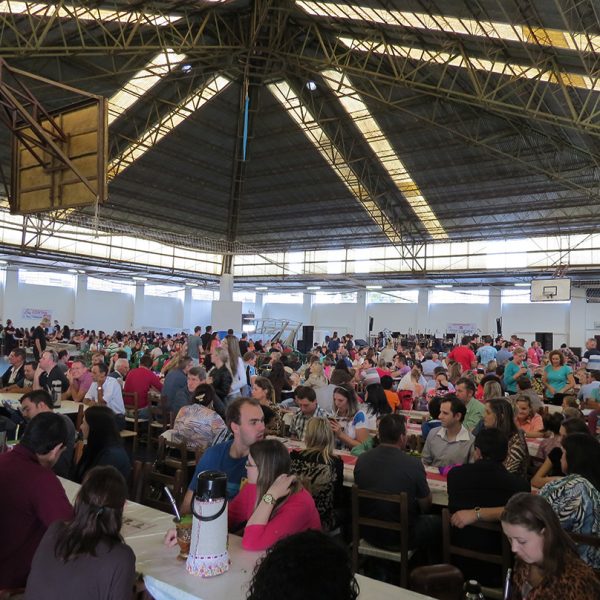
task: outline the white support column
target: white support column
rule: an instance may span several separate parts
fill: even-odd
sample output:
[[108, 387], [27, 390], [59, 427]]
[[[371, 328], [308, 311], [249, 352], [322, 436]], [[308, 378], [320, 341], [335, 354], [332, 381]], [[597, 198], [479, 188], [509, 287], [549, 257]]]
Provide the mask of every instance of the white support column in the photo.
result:
[[[415, 332], [419, 332], [424, 333], [430, 330], [429, 323], [429, 290], [425, 288], [420, 288], [418, 296], [417, 317], [415, 327]], [[431, 334], [436, 334], [432, 330]]]
[[485, 335], [489, 335], [495, 338], [497, 334], [496, 321], [497, 318], [502, 316], [501, 288], [491, 287], [489, 291], [489, 299], [487, 319], [485, 326], [486, 326], [485, 330], [481, 333]]
[[2, 307], [2, 312], [4, 320], [11, 319], [15, 326], [24, 325], [22, 318], [22, 312], [23, 306], [18, 306], [18, 270], [16, 266], [11, 266], [6, 269]]
[[88, 278], [86, 274], [78, 274], [76, 280], [76, 284], [72, 325], [79, 326], [82, 321], [82, 315], [85, 315], [87, 306], [87, 288]]
[[256, 298], [254, 307], [254, 311], [255, 319], [261, 319], [263, 316], [264, 298], [264, 294], [261, 292], [256, 292]]
[[135, 281], [135, 299], [133, 311], [133, 329], [137, 331], [141, 329], [144, 326], [145, 314], [144, 306], [145, 302], [145, 286], [144, 282]]
[[583, 288], [578, 288], [572, 287], [571, 292], [571, 301], [569, 309], [568, 330], [568, 345], [572, 346], [584, 348], [586, 337], [586, 311], [587, 307], [586, 298], [586, 290]]
[[303, 323], [303, 325], [312, 325], [312, 309], [314, 297], [314, 294], [304, 292], [303, 295], [302, 318], [300, 319]]
[[221, 275], [220, 282], [220, 294], [219, 301], [233, 302], [233, 294], [234, 278], [232, 274], [225, 274]]
[[8, 318], [5, 314], [5, 308], [6, 286], [6, 276], [8, 269], [2, 268], [0, 271], [0, 320], [4, 321]]
[[354, 339], [368, 339], [368, 328], [369, 316], [367, 313], [367, 293], [364, 289], [357, 292], [357, 299], [354, 322], [354, 331], [348, 332], [339, 332], [340, 337], [346, 333], [351, 333], [354, 335]]
[[184, 291], [183, 312], [183, 329], [189, 331], [190, 333], [193, 332], [193, 327], [195, 326], [192, 322], [192, 287], [186, 286]]

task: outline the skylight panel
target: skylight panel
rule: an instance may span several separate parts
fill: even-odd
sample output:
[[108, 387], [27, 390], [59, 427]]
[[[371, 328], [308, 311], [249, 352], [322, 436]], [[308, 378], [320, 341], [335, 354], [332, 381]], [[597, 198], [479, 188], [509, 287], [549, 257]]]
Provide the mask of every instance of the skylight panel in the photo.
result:
[[302, 130], [321, 155], [336, 172], [353, 195], [360, 203], [393, 244], [400, 244], [402, 240], [395, 228], [386, 215], [380, 210], [345, 159], [315, 119], [286, 82], [269, 84], [269, 89], [276, 99], [282, 104], [289, 114]]
[[109, 164], [108, 173], [109, 180], [113, 178], [142, 156], [172, 130], [224, 89], [231, 82], [221, 75], [211, 78], [202, 89], [196, 91], [173, 110], [140, 136], [137, 141], [132, 144]]
[[416, 28], [459, 35], [477, 36], [523, 43], [533, 43], [545, 46], [575, 50], [582, 52], [600, 52], [600, 36], [583, 33], [544, 28], [532, 28], [526, 25], [509, 24], [500, 22], [451, 17], [406, 11], [401, 11], [327, 2], [316, 2], [308, 0], [296, 0], [296, 5], [312, 16], [328, 17], [369, 22], [386, 25]]
[[351, 85], [347, 77], [337, 70], [330, 70], [322, 73], [324, 79], [360, 131], [367, 142], [399, 190], [405, 198], [430, 235], [435, 239], [445, 239], [447, 236], [442, 226], [429, 206], [419, 187], [394, 151], [390, 143], [362, 100]]
[[61, 18], [70, 19], [75, 18], [82, 21], [116, 22], [122, 24], [142, 24], [162, 27], [177, 22], [182, 17], [174, 15], [163, 15], [134, 11], [117, 11], [99, 8], [90, 8], [82, 6], [70, 6], [53, 3], [48, 4], [36, 2], [14, 2], [9, 0], [0, 2], [0, 13], [15, 15], [25, 14], [42, 18]]
[[141, 70], [136, 73], [125, 85], [125, 86], [111, 97], [109, 101], [108, 120], [108, 125], [112, 124], [115, 120], [156, 84], [176, 66], [184, 60], [185, 55], [176, 53], [173, 49], [167, 49], [166, 51], [158, 54]]
[[515, 78], [524, 78], [551, 83], [558, 83], [557, 76], [563, 84], [595, 91], [600, 91], [600, 80], [577, 74], [564, 72], [556, 73], [530, 66], [507, 63], [499, 60], [490, 60], [467, 56], [457, 53], [453, 54], [445, 52], [388, 44], [382, 44], [369, 41], [343, 37], [338, 37], [339, 41], [350, 49], [402, 58], [454, 67], [495, 73], [504, 76]]

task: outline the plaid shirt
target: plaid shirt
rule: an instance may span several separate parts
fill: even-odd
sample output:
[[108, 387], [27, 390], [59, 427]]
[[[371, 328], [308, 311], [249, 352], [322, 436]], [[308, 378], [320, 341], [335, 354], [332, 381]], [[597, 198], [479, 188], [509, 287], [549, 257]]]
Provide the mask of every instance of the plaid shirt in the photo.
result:
[[298, 439], [304, 441], [306, 425], [311, 417], [326, 418], [327, 414], [318, 404], [313, 415], [307, 416], [300, 411], [294, 416], [290, 429], [290, 436]]

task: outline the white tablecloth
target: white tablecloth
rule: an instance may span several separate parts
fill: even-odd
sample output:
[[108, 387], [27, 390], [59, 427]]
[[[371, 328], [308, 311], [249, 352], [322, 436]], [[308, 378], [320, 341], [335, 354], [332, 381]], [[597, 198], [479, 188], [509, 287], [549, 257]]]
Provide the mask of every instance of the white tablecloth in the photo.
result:
[[[189, 575], [185, 568], [185, 562], [177, 559], [178, 547], [168, 548], [163, 545], [164, 533], [173, 526], [172, 515], [128, 501], [125, 507], [124, 516], [123, 536], [136, 555], [136, 569], [143, 574], [148, 589], [156, 600], [244, 600], [254, 567], [262, 553], [242, 550], [240, 537], [229, 535], [229, 550], [231, 565], [228, 572], [216, 577], [204, 579]], [[424, 600], [428, 597], [358, 575], [357, 579], [361, 589], [360, 600]], [[60, 479], [69, 499], [73, 501], [80, 485], [68, 480]]]

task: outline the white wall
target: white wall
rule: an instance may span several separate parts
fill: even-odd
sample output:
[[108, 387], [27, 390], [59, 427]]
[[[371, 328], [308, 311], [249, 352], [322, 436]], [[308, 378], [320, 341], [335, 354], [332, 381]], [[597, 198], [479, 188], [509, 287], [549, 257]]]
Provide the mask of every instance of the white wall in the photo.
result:
[[[489, 329], [497, 316], [502, 316], [504, 335], [516, 334], [528, 341], [533, 340], [536, 332], [553, 332], [555, 348], [564, 342], [574, 346], [582, 346], [585, 339], [600, 332], [594, 323], [600, 323], [600, 304], [587, 304], [584, 297], [569, 304], [503, 304], [500, 309], [498, 304], [427, 304], [427, 294], [422, 294], [422, 304], [362, 304], [311, 304], [307, 295], [303, 304], [263, 304], [262, 318], [291, 319], [315, 327], [315, 341], [321, 341], [326, 334], [336, 330], [340, 333], [353, 332], [357, 338], [366, 336], [369, 315], [374, 319], [373, 331], [378, 332], [385, 328], [405, 333], [417, 330], [417, 319], [421, 333], [444, 334], [449, 323], [475, 323], [482, 333], [496, 334]], [[132, 329], [134, 321], [141, 327], [166, 330], [192, 329], [196, 324], [204, 327], [211, 323], [211, 301], [189, 300], [188, 311], [184, 312], [184, 304], [179, 298], [146, 296], [136, 305], [135, 296], [113, 292], [89, 291], [81, 284], [79, 290], [48, 286], [19, 284], [16, 272], [7, 270], [3, 297], [0, 303], [2, 320], [12, 319], [17, 326], [35, 326], [40, 319], [25, 320], [22, 316], [24, 308], [49, 310], [53, 318], [67, 325], [107, 331]], [[244, 312], [255, 307], [244, 305]]]
[[129, 294], [115, 292], [88, 290], [77, 304], [77, 316], [75, 326], [80, 327], [111, 332], [115, 330], [132, 330], [134, 303], [134, 297]]

